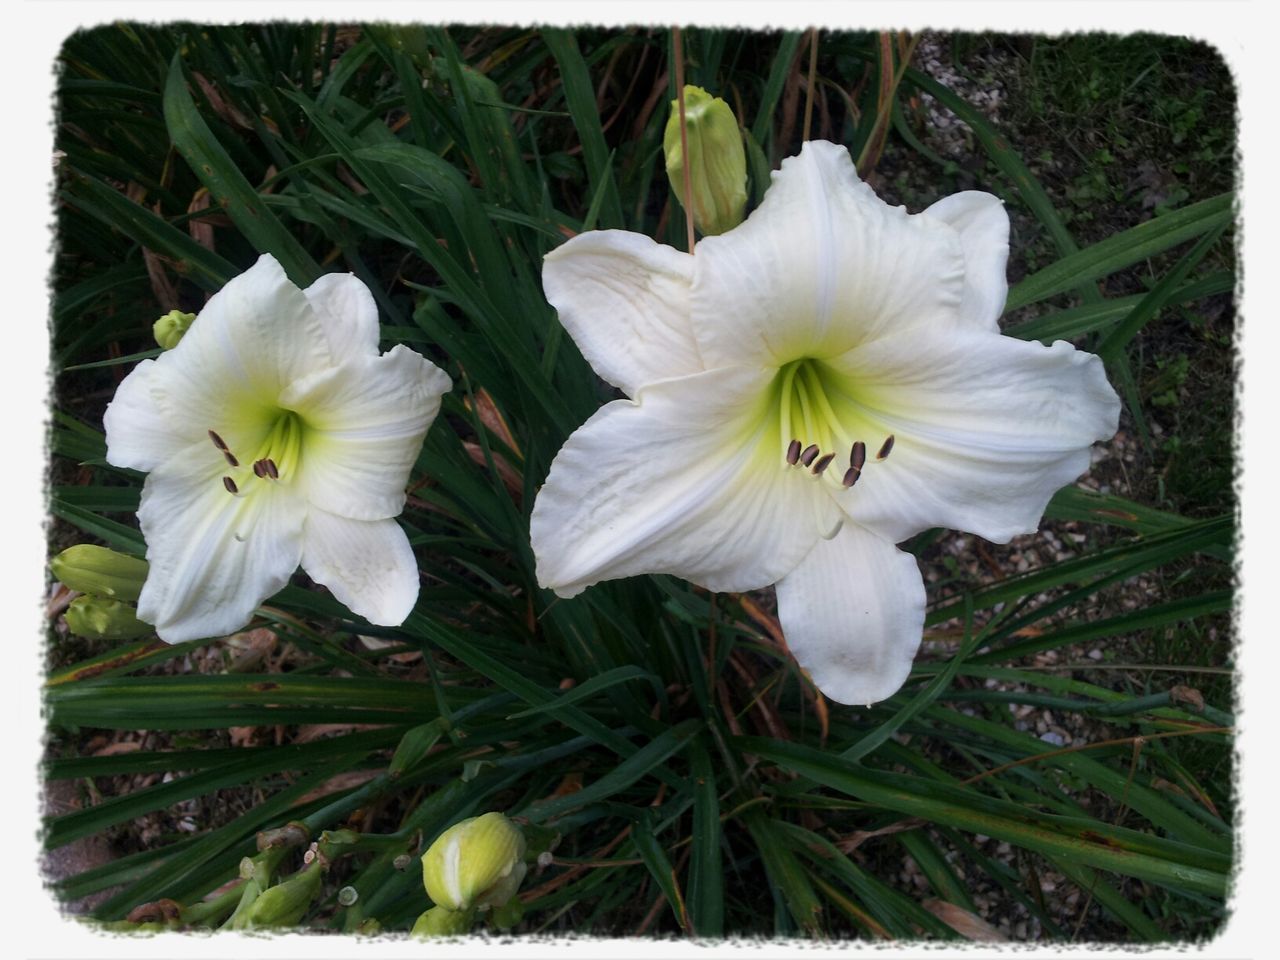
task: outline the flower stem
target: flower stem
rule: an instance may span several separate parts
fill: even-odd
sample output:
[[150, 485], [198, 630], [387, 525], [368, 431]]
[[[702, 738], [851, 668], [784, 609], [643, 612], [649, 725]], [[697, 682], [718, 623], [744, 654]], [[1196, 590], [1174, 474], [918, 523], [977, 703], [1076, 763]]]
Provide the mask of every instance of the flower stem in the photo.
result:
[[684, 90], [685, 84], [682, 39], [680, 27], [671, 27], [671, 35], [680, 132], [684, 204], [687, 238], [687, 251], [692, 254], [695, 246], [693, 197], [692, 192]]
[[810, 138], [814, 89], [816, 77], [816, 66], [818, 43], [818, 29], [815, 27], [810, 30], [810, 40], [809, 63], [807, 78], [805, 106], [803, 124], [802, 141], [808, 141]]

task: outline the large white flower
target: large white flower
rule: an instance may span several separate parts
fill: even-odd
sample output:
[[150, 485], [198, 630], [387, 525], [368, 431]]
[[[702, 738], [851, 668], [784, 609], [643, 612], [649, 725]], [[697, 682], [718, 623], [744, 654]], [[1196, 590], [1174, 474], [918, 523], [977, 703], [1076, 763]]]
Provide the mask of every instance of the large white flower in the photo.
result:
[[327, 274], [303, 291], [291, 283], [275, 259], [267, 254], [210, 299], [179, 344], [155, 360], [142, 361], [121, 383], [105, 415], [108, 463], [148, 472], [138, 513], [150, 565], [137, 613], [170, 642], [222, 635], [244, 626], [260, 602], [283, 587], [299, 565], [353, 611], [376, 624], [395, 625], [406, 619], [418, 596], [418, 568], [405, 534], [394, 519], [404, 507], [407, 477], [451, 381], [439, 368], [403, 345], [379, 356], [377, 308], [367, 287], [351, 274]]
[[1114, 434], [1120, 407], [1099, 359], [1060, 341], [1049, 347], [1000, 336], [997, 323], [1007, 292], [1008, 218], [999, 199], [981, 192], [960, 192], [913, 216], [885, 204], [859, 179], [845, 147], [813, 141], [781, 165], [761, 206], [736, 230], [700, 241], [693, 256], [625, 231], [583, 233], [545, 257], [544, 292], [594, 370], [631, 398], [606, 404], [569, 438], [555, 459], [533, 509], [531, 532], [539, 583], [569, 598], [597, 581], [644, 573], [672, 573], [712, 590], [740, 592], [777, 584], [779, 615], [791, 651], [825, 694], [842, 703], [868, 704], [889, 696], [904, 682], [921, 637], [926, 595], [916, 561], [893, 544], [931, 526], [955, 527], [1000, 542], [1035, 529], [1050, 496], [1088, 468], [1090, 444]]

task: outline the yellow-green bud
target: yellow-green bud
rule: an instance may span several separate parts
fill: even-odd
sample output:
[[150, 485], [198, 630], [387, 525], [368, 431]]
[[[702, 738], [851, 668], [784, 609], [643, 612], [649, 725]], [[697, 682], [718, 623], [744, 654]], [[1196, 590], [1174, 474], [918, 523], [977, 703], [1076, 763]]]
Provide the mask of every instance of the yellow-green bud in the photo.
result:
[[[735, 227], [743, 221], [746, 201], [746, 160], [742, 137], [736, 118], [727, 103], [696, 86], [686, 85], [683, 90], [689, 159], [689, 168], [694, 224], [703, 235], [718, 235]], [[685, 193], [678, 102], [672, 100], [670, 116], [664, 132], [664, 151], [667, 172], [671, 187], [680, 204], [685, 206]]]
[[[497, 903], [489, 895], [510, 897], [523, 878], [525, 841], [519, 829], [501, 813], [493, 812], [457, 823], [440, 835], [422, 857], [424, 884], [428, 895], [435, 904], [451, 910], [462, 910], [475, 905]], [[515, 876], [514, 887], [509, 878]]]
[[411, 930], [411, 936], [417, 937], [464, 936], [470, 931], [473, 920], [473, 912], [469, 910], [452, 911], [441, 906], [434, 906], [420, 915]]
[[321, 888], [322, 861], [317, 857], [308, 865], [284, 881], [263, 891], [250, 905], [246, 917], [246, 927], [251, 928], [295, 926], [300, 922]]
[[173, 349], [180, 341], [196, 318], [195, 314], [187, 313], [174, 309], [154, 322], [153, 327], [153, 336], [159, 346], [166, 350]]
[[70, 604], [65, 614], [65, 621], [71, 633], [85, 638], [119, 640], [132, 639], [154, 633], [154, 627], [139, 620], [133, 605], [112, 599], [85, 595], [77, 598]]
[[122, 554], [108, 548], [89, 544], [79, 544], [64, 550], [50, 561], [50, 569], [54, 577], [70, 589], [83, 593], [125, 601], [137, 601], [148, 572], [148, 563], [144, 560]]
[[491, 916], [491, 922], [494, 927], [504, 931], [512, 929], [520, 923], [524, 914], [524, 904], [518, 897], [512, 897], [508, 902], [493, 909]]

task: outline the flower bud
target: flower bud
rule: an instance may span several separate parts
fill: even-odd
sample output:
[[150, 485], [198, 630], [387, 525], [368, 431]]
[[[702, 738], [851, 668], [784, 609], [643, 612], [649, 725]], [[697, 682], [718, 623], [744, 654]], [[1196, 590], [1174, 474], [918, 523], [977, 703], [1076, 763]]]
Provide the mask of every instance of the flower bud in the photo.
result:
[[473, 913], [469, 910], [453, 911], [437, 905], [431, 908], [419, 916], [411, 931], [411, 936], [417, 937], [456, 936], [464, 936], [469, 932], [473, 921]]
[[503, 905], [494, 906], [491, 916], [491, 922], [494, 927], [504, 932], [517, 926], [524, 917], [524, 903], [517, 897], [513, 897]]
[[144, 560], [122, 554], [108, 548], [89, 544], [79, 544], [66, 549], [50, 560], [50, 569], [54, 577], [70, 589], [83, 593], [125, 601], [137, 601], [148, 572], [148, 563]]
[[195, 314], [187, 313], [174, 309], [154, 322], [153, 327], [153, 336], [158, 345], [165, 350], [173, 349], [180, 341], [196, 318]]
[[513, 823], [500, 813], [492, 812], [459, 822], [440, 835], [422, 857], [424, 883], [428, 895], [435, 904], [451, 910], [462, 910], [476, 905], [497, 903], [489, 895], [510, 898], [524, 876], [524, 865], [521, 860], [525, 847], [523, 835]]
[[[683, 90], [689, 159], [688, 165], [693, 206], [691, 213], [695, 225], [704, 236], [725, 233], [743, 221], [746, 201], [746, 158], [741, 134], [736, 118], [727, 103], [696, 86], [686, 85]], [[664, 150], [667, 173], [672, 189], [682, 206], [686, 203], [685, 193], [678, 102], [672, 100], [670, 116], [664, 132]]]
[[323, 863], [318, 858], [286, 880], [263, 891], [250, 905], [246, 917], [246, 927], [251, 928], [295, 926], [299, 923], [320, 891]]
[[154, 627], [139, 620], [134, 607], [130, 604], [107, 598], [85, 595], [72, 601], [65, 613], [65, 621], [70, 632], [83, 638], [119, 640], [132, 639], [154, 633]]

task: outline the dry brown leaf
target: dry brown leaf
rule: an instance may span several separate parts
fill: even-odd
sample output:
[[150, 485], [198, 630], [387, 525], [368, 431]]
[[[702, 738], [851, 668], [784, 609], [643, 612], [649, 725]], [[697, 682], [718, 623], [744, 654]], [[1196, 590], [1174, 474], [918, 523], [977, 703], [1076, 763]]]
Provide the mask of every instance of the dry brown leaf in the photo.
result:
[[[188, 221], [188, 230], [193, 239], [202, 246], [211, 251], [215, 250], [213, 227], [212, 223], [207, 219], [202, 217], [195, 217]], [[207, 188], [201, 187], [193, 196], [186, 211], [190, 214], [195, 214], [208, 210], [211, 205], [211, 195]]]
[[379, 775], [382, 771], [371, 768], [371, 770], [349, 771], [335, 775], [299, 799], [293, 806], [300, 806], [330, 794], [360, 786]]
[[[489, 451], [493, 461], [504, 486], [519, 506], [523, 490], [523, 482], [520, 474], [498, 451]], [[464, 447], [470, 459], [479, 466], [487, 467], [488, 463], [485, 452], [479, 444], [471, 441], [465, 441]]]
[[[488, 391], [481, 387], [475, 391], [475, 410], [482, 424], [492, 433], [500, 439], [518, 458], [522, 458], [522, 454], [509, 427]], [[466, 408], [472, 409], [471, 397], [467, 397], [464, 401]]]
[[109, 744], [100, 749], [93, 751], [91, 755], [96, 757], [113, 756], [135, 752], [141, 748], [141, 741], [121, 741]]
[[309, 724], [300, 726], [295, 736], [291, 739], [292, 743], [298, 744], [307, 743], [323, 739], [331, 735], [343, 735], [351, 733], [383, 728], [388, 725], [380, 724], [327, 723], [325, 724]]
[[235, 107], [227, 102], [212, 83], [197, 71], [192, 71], [192, 75], [196, 81], [214, 113], [228, 123], [247, 131], [254, 130], [253, 124]]
[[1170, 690], [1170, 699], [1175, 704], [1187, 706], [1192, 711], [1198, 713], [1203, 712], [1205, 705], [1203, 696], [1197, 689], [1183, 685], [1175, 685]]
[[923, 901], [923, 907], [962, 936], [973, 941], [992, 942], [1006, 942], [1009, 938], [992, 925], [975, 914], [954, 904], [936, 899]]

